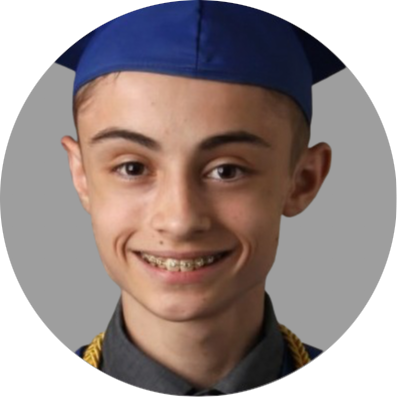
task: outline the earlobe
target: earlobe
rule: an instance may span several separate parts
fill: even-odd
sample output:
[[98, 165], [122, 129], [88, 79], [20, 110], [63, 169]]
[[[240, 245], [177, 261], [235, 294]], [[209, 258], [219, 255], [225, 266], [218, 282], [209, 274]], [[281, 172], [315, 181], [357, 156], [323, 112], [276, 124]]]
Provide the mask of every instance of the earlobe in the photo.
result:
[[316, 196], [324, 181], [330, 169], [332, 153], [329, 145], [325, 143], [319, 143], [305, 152], [298, 164], [293, 175], [292, 180], [291, 188], [285, 203], [283, 211], [283, 215], [290, 217], [297, 215], [306, 209]]
[[90, 208], [89, 195], [86, 176], [82, 159], [81, 150], [79, 145], [73, 138], [69, 136], [64, 136], [61, 141], [62, 145], [66, 151], [68, 156], [69, 166], [71, 172], [73, 183], [83, 206], [86, 211], [90, 213]]

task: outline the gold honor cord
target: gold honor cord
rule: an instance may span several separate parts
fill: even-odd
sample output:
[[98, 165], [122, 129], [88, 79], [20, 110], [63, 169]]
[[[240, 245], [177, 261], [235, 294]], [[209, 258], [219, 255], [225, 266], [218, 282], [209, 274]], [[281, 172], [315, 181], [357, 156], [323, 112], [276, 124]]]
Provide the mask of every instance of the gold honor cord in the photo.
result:
[[[298, 369], [302, 367], [311, 361], [308, 353], [306, 349], [298, 337], [293, 333], [289, 329], [283, 325], [279, 324], [280, 331], [282, 332], [283, 336], [287, 343], [294, 360], [295, 368]], [[103, 332], [94, 338], [91, 343], [84, 352], [83, 359], [94, 367], [98, 369], [100, 364], [102, 351], [102, 346], [105, 333]]]
[[288, 328], [281, 324], [279, 324], [280, 331], [282, 332], [284, 338], [287, 343], [293, 358], [296, 370], [309, 363], [311, 360], [307, 351], [300, 339], [291, 331]]

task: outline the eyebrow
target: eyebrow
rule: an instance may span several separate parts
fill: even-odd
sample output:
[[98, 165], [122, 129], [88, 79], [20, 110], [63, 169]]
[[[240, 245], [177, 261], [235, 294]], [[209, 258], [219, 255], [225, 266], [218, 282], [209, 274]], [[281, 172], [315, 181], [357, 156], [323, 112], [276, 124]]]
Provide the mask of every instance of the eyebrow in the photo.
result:
[[[229, 131], [212, 136], [203, 140], [199, 145], [199, 150], [205, 151], [212, 150], [225, 145], [235, 143], [251, 144], [252, 145], [268, 148], [272, 147], [268, 142], [254, 134], [243, 130], [238, 130], [236, 131]], [[123, 139], [137, 144], [149, 149], [156, 151], [161, 151], [162, 149], [161, 144], [153, 139], [141, 133], [124, 129], [112, 128], [110, 129], [106, 129], [98, 133], [93, 137], [91, 138], [90, 143], [92, 145], [109, 140], [118, 139]]]

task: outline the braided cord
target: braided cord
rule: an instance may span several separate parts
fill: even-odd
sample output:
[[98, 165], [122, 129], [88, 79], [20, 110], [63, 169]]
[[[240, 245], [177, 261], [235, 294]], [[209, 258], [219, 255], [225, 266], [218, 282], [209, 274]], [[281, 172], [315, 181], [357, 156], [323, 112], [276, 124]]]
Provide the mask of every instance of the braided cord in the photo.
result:
[[298, 369], [302, 367], [311, 361], [308, 353], [302, 342], [300, 340], [295, 334], [282, 324], [279, 324], [280, 331], [282, 332], [283, 336], [287, 343], [293, 358], [296, 369]]
[[105, 333], [103, 332], [102, 332], [95, 337], [91, 343], [84, 352], [83, 359], [94, 367], [99, 369], [100, 362], [101, 360], [102, 346]]
[[[302, 367], [306, 364], [311, 361], [307, 351], [302, 343], [299, 338], [286, 327], [283, 325], [279, 324], [280, 331], [282, 332], [283, 336], [287, 343], [293, 357], [294, 363], [297, 370]], [[103, 332], [95, 337], [91, 343], [84, 352], [83, 359], [94, 367], [98, 369], [101, 361], [102, 346], [105, 333]]]

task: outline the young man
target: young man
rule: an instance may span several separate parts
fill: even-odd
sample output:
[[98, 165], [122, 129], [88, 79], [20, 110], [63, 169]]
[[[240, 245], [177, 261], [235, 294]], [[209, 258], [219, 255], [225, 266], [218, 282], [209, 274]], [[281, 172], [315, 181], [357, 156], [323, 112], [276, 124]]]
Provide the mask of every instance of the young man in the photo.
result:
[[317, 356], [320, 351], [301, 343], [291, 332], [277, 323], [270, 299], [263, 287], [276, 255], [281, 215], [293, 216], [303, 211], [316, 196], [330, 168], [332, 150], [324, 142], [308, 149], [312, 84], [342, 69], [342, 63], [313, 38], [284, 21], [260, 11], [232, 4], [206, 1], [186, 1], [160, 5], [128, 14], [112, 21], [86, 36], [67, 51], [57, 62], [76, 70], [74, 93], [74, 113], [79, 140], [64, 136], [62, 143], [67, 152], [74, 184], [83, 206], [91, 216], [94, 233], [101, 258], [109, 275], [121, 288], [121, 298], [107, 330], [77, 352], [83, 358], [109, 375], [136, 386], [163, 393], [181, 395], [228, 394], [261, 386], [288, 374]]

